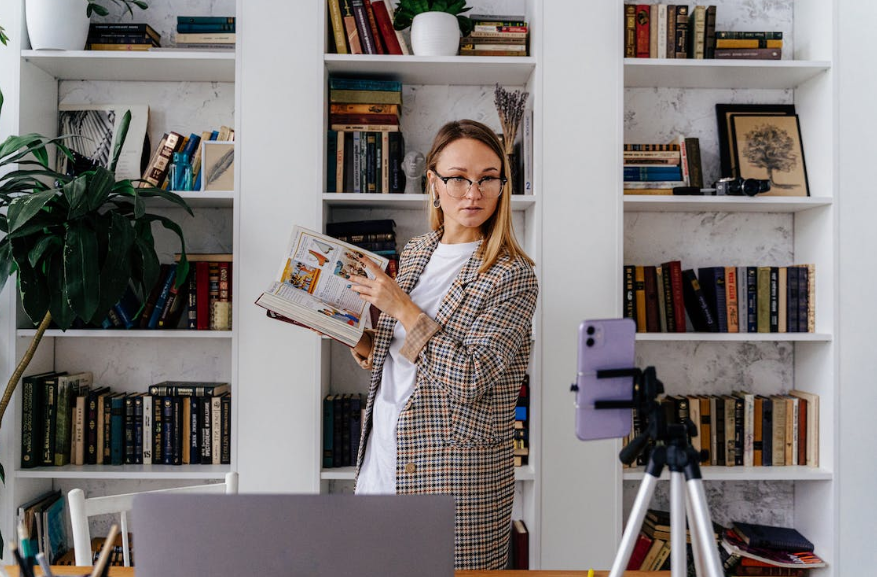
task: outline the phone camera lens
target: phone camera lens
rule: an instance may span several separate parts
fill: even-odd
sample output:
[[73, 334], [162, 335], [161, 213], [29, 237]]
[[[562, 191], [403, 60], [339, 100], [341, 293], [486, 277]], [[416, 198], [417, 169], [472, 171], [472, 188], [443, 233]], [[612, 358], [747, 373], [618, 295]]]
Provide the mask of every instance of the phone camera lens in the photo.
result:
[[586, 331], [588, 335], [592, 335], [595, 333], [595, 329], [593, 326], [589, 326]]
[[595, 342], [593, 338], [588, 338], [586, 342], [586, 344], [588, 347], [592, 347], [593, 346]]

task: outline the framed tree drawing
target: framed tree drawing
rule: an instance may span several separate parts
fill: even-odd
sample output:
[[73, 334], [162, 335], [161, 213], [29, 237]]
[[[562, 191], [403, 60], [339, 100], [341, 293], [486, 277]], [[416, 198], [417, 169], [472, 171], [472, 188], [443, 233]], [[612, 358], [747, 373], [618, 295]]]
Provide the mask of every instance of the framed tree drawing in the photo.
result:
[[770, 181], [771, 189], [765, 196], [810, 196], [798, 116], [794, 115], [787, 116], [753, 115], [733, 114], [731, 118], [732, 138], [734, 146], [733, 155], [739, 176], [743, 178], [765, 179]]
[[731, 120], [734, 114], [743, 114], [752, 116], [761, 115], [777, 116], [782, 115], [792, 115], [796, 114], [794, 105], [788, 104], [724, 104], [718, 103], [716, 107], [721, 174], [722, 177], [738, 177], [737, 169], [733, 156], [733, 148]]

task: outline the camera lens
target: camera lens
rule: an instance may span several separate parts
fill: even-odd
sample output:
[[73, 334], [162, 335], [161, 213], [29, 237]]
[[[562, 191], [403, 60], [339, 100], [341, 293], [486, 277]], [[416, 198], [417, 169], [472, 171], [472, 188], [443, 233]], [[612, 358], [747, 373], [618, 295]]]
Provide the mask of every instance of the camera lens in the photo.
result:
[[586, 344], [588, 347], [592, 347], [593, 346], [595, 342], [593, 338], [588, 338], [586, 342]]
[[745, 195], [750, 196], [754, 196], [761, 192], [761, 184], [755, 179], [744, 179], [742, 183], [742, 190]]
[[589, 326], [586, 331], [588, 335], [592, 335], [595, 333], [595, 329], [593, 326]]

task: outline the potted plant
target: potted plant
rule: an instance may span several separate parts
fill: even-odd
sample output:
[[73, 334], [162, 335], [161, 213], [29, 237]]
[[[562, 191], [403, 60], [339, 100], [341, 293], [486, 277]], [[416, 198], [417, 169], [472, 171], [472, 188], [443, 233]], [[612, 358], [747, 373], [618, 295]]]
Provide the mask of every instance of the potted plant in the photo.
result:
[[[70, 328], [78, 318], [85, 323], [100, 323], [114, 304], [119, 301], [129, 284], [144, 296], [158, 280], [159, 266], [151, 225], [156, 222], [178, 235], [182, 248], [176, 285], [182, 285], [188, 271], [182, 227], [168, 217], [147, 213], [144, 198], [159, 197], [176, 204], [192, 214], [191, 209], [179, 195], [156, 188], [140, 188], [130, 180], [116, 180], [114, 173], [130, 120], [130, 113], [125, 113], [119, 128], [120, 136], [108, 168], [97, 166], [74, 176], [59, 173], [50, 166], [48, 149], [54, 146], [58, 153], [71, 157], [73, 153], [63, 145], [64, 137], [49, 138], [36, 134], [8, 137], [0, 145], [0, 232], [4, 235], [0, 241], [0, 292], [12, 273], [17, 273], [17, 286], [24, 311], [38, 328], [21, 360], [15, 369], [0, 400], [0, 424], [15, 387], [30, 362], [46, 330], [53, 321], [62, 331]], [[0, 92], [0, 110], [4, 100]], [[0, 464], [0, 481], [4, 475]]]
[[452, 56], [458, 53], [460, 35], [466, 36], [471, 32], [473, 25], [472, 21], [461, 14], [472, 9], [465, 6], [467, 0], [400, 0], [394, 14], [394, 28], [399, 31], [411, 26], [411, 43], [414, 54], [420, 56]]
[[[95, 13], [101, 16], [109, 15], [109, 11], [103, 4], [90, 0], [26, 0], [25, 8], [27, 28], [32, 48], [36, 50], [80, 50], [84, 48], [87, 39], [91, 14]], [[133, 5], [143, 10], [149, 6], [142, 0], [110, 0], [115, 4], [124, 8], [133, 16]]]

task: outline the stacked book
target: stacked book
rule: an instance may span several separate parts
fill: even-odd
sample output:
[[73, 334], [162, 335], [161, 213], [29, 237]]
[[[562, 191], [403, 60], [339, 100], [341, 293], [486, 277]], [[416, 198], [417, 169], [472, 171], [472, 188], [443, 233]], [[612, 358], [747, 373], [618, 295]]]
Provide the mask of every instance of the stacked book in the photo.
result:
[[716, 31], [716, 40], [715, 58], [720, 59], [780, 60], [782, 58], [783, 32], [779, 31]]
[[624, 194], [633, 195], [672, 195], [675, 187], [690, 186], [700, 189], [704, 187], [699, 138], [678, 136], [670, 144], [625, 144], [623, 153], [624, 173]]
[[186, 137], [182, 134], [171, 131], [164, 134], [153, 152], [142, 176], [140, 186], [147, 187], [165, 188], [171, 161], [175, 152], [182, 152], [186, 154], [186, 158], [191, 159], [193, 179], [192, 190], [201, 190], [203, 178], [201, 172], [202, 160], [201, 156], [202, 150], [201, 143], [209, 141], [234, 141], [235, 133], [234, 129], [224, 125], [217, 130], [207, 131], [202, 132], [200, 136], [193, 133]]
[[488, 15], [472, 14], [470, 18], [474, 26], [472, 32], [467, 36], [461, 38], [460, 47], [460, 55], [467, 56], [528, 56], [528, 25], [523, 16], [517, 15]]
[[328, 394], [323, 401], [323, 469], [352, 466], [356, 464], [360, 440], [362, 417], [365, 407], [361, 393], [348, 393], [344, 394]]
[[175, 40], [176, 47], [183, 48], [205, 50], [234, 50], [236, 42], [236, 22], [235, 17], [214, 16], [178, 16]]
[[[669, 571], [671, 542], [670, 537], [670, 512], [649, 509], [645, 518], [627, 566], [628, 571]], [[694, 567], [690, 536], [690, 530], [686, 526], [686, 542], [688, 566]], [[714, 546], [718, 547], [719, 540], [724, 528], [714, 523], [713, 534], [715, 541]]]
[[[17, 520], [19, 526], [23, 527], [26, 537], [30, 542], [30, 547], [32, 551], [43, 553], [51, 564], [58, 564], [60, 560], [69, 549], [67, 543], [66, 514], [66, 502], [60, 490], [52, 490], [18, 506]], [[18, 547], [22, 550], [22, 533], [18, 534]]]
[[389, 80], [329, 77], [329, 131], [327, 135], [327, 192], [370, 193], [404, 193], [405, 179], [402, 169], [402, 160], [404, 156], [404, 142], [400, 129], [400, 113], [402, 101], [402, 86], [400, 81]]
[[409, 49], [401, 32], [394, 29], [393, 22], [394, 8], [391, 0], [328, 0], [328, 9], [329, 35], [333, 45], [328, 49], [338, 54], [368, 54], [409, 55]]
[[[701, 454], [701, 466], [736, 466], [759, 467], [800, 466], [819, 467], [819, 395], [794, 389], [785, 394], [759, 395], [745, 391], [736, 391], [722, 395], [666, 395], [659, 400], [666, 424], [675, 424], [690, 419], [698, 433], [690, 439], [692, 447]], [[631, 434], [623, 440], [625, 446], [643, 431], [638, 415], [633, 414]], [[633, 467], [647, 464], [651, 446], [639, 453]]]
[[41, 466], [151, 464], [229, 464], [231, 457], [231, 398], [229, 383], [168, 381], [149, 386], [148, 393], [114, 393], [109, 388], [94, 385], [92, 373], [49, 372], [25, 377], [22, 382], [21, 468], [32, 468]]
[[93, 50], [136, 51], [147, 51], [154, 47], [160, 47], [161, 35], [148, 24], [142, 23], [90, 23], [86, 49]]
[[825, 562], [814, 553], [815, 546], [794, 528], [770, 526], [734, 521], [732, 527], [723, 531], [720, 552], [726, 574], [732, 577], [758, 575], [797, 577], [803, 577], [808, 574], [808, 569], [826, 566]]
[[527, 464], [529, 453], [529, 420], [530, 396], [529, 375], [525, 374], [520, 390], [516, 405], [514, 428], [514, 461], [515, 467], [520, 467]]
[[623, 294], [624, 316], [636, 320], [638, 332], [687, 332], [689, 326], [696, 332], [741, 333], [796, 333], [815, 332], [815, 265], [767, 266], [718, 266], [683, 269], [680, 261], [674, 260], [657, 265], [625, 265]]

